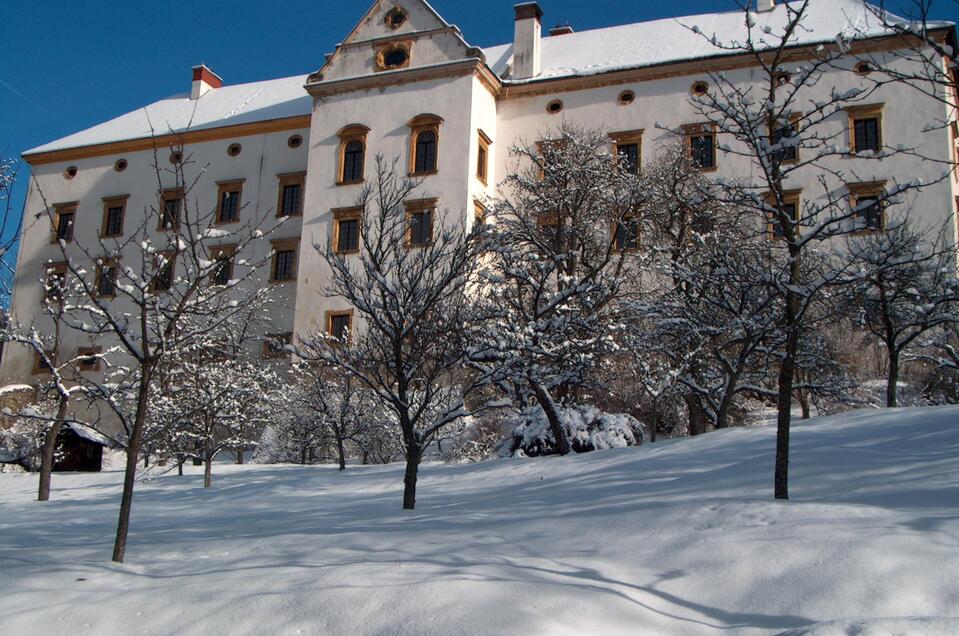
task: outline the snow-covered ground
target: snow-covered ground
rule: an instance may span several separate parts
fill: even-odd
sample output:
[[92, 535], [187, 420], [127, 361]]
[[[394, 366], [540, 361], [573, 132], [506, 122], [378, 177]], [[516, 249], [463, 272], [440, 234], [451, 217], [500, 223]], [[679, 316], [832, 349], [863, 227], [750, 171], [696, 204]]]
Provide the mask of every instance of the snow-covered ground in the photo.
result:
[[427, 465], [422, 472], [417, 511], [401, 512], [401, 467], [352, 467], [342, 474], [326, 467], [217, 466], [213, 490], [203, 491], [200, 475], [165, 476], [138, 486], [127, 565], [109, 563], [121, 474], [54, 475], [53, 502], [34, 503], [35, 475], [0, 474], [0, 635], [90, 634], [690, 634], [959, 634], [959, 407], [948, 408], [859, 412], [795, 425], [791, 502], [771, 501], [773, 428], [732, 429], [692, 439], [565, 458], [502, 460], [467, 466]]

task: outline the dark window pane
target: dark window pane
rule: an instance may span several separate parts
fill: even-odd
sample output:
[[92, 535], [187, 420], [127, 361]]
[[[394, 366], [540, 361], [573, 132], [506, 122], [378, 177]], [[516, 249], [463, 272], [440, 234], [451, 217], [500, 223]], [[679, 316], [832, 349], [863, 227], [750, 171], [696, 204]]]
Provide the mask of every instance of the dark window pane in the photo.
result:
[[882, 228], [882, 206], [876, 197], [865, 197], [858, 200], [856, 208], [857, 226], [861, 229], [877, 230]]
[[638, 170], [639, 152], [639, 144], [632, 144], [617, 145], [617, 152], [624, 170], [631, 174], [637, 174]]
[[355, 140], [348, 143], [344, 150], [344, 160], [342, 181], [346, 183], [361, 181], [364, 177], [364, 146], [362, 142]]
[[359, 219], [346, 219], [338, 221], [338, 237], [337, 251], [344, 252], [356, 251], [359, 247]]
[[859, 152], [868, 150], [873, 151], [880, 151], [879, 130], [879, 122], [877, 118], [868, 118], [855, 120], [855, 151]]
[[430, 173], [436, 171], [436, 163], [437, 159], [436, 148], [436, 133], [428, 130], [420, 133], [417, 137], [415, 152], [416, 152], [415, 163], [415, 172], [420, 173]]
[[220, 208], [220, 216], [219, 220], [221, 223], [232, 222], [239, 220], [239, 209], [240, 191], [225, 191], [221, 193]]
[[295, 250], [280, 250], [275, 253], [274, 260], [274, 274], [273, 279], [277, 281], [291, 280], [294, 276]]
[[101, 296], [114, 296], [117, 271], [115, 266], [103, 266], [100, 271], [100, 275], [97, 282], [97, 293]]
[[383, 65], [388, 68], [393, 68], [401, 66], [406, 63], [408, 56], [407, 52], [404, 49], [398, 48], [386, 52], [383, 57]]
[[174, 275], [174, 260], [169, 260], [163, 264], [161, 269], [156, 274], [153, 281], [154, 289], [158, 291], [164, 291], [168, 290], [172, 287]]
[[213, 272], [213, 283], [217, 285], [227, 285], [232, 276], [232, 258], [227, 254], [221, 254], [216, 257], [216, 263]]
[[638, 247], [638, 221], [631, 219], [618, 224], [616, 228], [615, 245], [616, 249], [634, 249]]
[[[771, 216], [770, 221], [774, 238], [782, 238], [785, 236], [785, 232], [780, 220], [779, 216], [774, 213]], [[797, 217], [796, 203], [784, 203], [782, 209], [789, 218], [795, 220]]]
[[[785, 140], [796, 136], [796, 129], [794, 125], [789, 124], [781, 127], [773, 131], [771, 142], [774, 146]], [[787, 161], [795, 161], [798, 155], [796, 146], [788, 145], [787, 146], [775, 151], [773, 155], [776, 161], [782, 162]]]
[[110, 207], [107, 211], [107, 215], [105, 233], [106, 236], [114, 236], [122, 234], [123, 224], [123, 207]]
[[47, 274], [46, 287], [46, 298], [49, 300], [54, 300], [60, 298], [62, 294], [66, 279], [65, 273], [61, 272], [55, 272]]
[[330, 318], [330, 335], [339, 338], [348, 338], [350, 334], [351, 320], [351, 316], [347, 314], [343, 315], [332, 315]]
[[66, 212], [58, 214], [57, 237], [59, 240], [70, 241], [73, 239], [73, 231], [75, 216], [74, 212]]
[[423, 210], [411, 214], [410, 223], [410, 245], [426, 245], [430, 243], [432, 239], [432, 210]]
[[301, 201], [302, 203], [302, 189], [301, 184], [288, 184], [283, 187], [282, 206], [281, 214], [284, 216], [297, 216], [301, 214], [302, 210]]
[[487, 173], [487, 150], [481, 145], [478, 150], [477, 176], [481, 179], [485, 181]]
[[162, 227], [165, 229], [170, 229], [175, 227], [179, 223], [180, 209], [180, 199], [178, 198], [168, 198], [163, 201], [163, 210]]
[[710, 168], [714, 167], [714, 136], [711, 134], [701, 134], [690, 137], [691, 151], [691, 156], [694, 163], [701, 168]]

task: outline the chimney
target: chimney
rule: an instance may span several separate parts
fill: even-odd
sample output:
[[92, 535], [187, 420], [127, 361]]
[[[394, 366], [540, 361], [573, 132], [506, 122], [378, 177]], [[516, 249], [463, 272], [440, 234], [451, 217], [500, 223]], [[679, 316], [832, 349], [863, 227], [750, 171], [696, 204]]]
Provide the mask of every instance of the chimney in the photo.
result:
[[574, 31], [571, 25], [567, 22], [558, 24], [549, 31], [549, 36], [556, 36], [561, 35], [572, 34]]
[[514, 47], [512, 74], [513, 79], [529, 79], [539, 75], [541, 66], [541, 18], [543, 13], [537, 2], [525, 2], [514, 6], [515, 14]]
[[195, 100], [210, 91], [221, 87], [223, 83], [222, 79], [204, 64], [192, 68], [193, 76], [191, 91], [191, 100]]
[[757, 12], [765, 12], [772, 11], [775, 6], [775, 0], [757, 0]]

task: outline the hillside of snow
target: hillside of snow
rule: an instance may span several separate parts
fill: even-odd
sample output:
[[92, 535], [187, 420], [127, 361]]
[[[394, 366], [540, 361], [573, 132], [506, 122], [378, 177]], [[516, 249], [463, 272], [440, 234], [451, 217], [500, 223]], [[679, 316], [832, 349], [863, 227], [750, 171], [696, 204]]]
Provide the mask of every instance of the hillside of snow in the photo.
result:
[[216, 466], [213, 490], [203, 490], [201, 474], [163, 476], [138, 485], [126, 565], [109, 562], [122, 474], [54, 474], [52, 502], [35, 503], [36, 475], [0, 474], [0, 635], [231, 634], [761, 634], [830, 635], [959, 634], [959, 406], [933, 409], [866, 411], [795, 424], [790, 502], [771, 500], [774, 428], [732, 429], [695, 438], [565, 458], [510, 459], [465, 466], [427, 465], [422, 469], [416, 512], [401, 511], [401, 466], [351, 467], [342, 474], [328, 467]]

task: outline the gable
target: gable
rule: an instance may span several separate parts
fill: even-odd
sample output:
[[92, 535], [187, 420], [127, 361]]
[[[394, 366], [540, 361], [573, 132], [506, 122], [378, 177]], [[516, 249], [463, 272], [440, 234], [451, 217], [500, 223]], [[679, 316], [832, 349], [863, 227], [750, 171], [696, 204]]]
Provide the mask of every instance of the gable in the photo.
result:
[[343, 41], [328, 58], [323, 67], [309, 78], [309, 83], [337, 80], [439, 65], [446, 63], [481, 57], [481, 51], [468, 45], [457, 28], [447, 22], [424, 0], [377, 0]]

